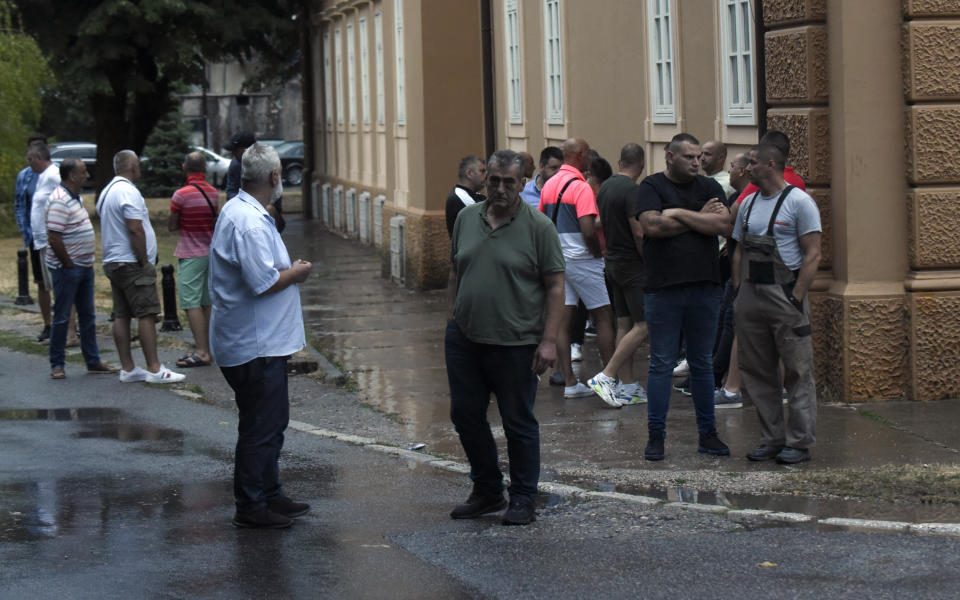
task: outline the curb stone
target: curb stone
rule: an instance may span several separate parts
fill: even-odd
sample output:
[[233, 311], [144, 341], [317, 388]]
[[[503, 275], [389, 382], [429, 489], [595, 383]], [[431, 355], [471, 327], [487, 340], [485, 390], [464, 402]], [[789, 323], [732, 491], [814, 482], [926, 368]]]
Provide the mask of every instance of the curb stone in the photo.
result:
[[[805, 514], [753, 509], [731, 509], [725, 505], [681, 502], [668, 502], [652, 497], [614, 492], [595, 491], [567, 484], [541, 480], [539, 487], [541, 491], [563, 497], [579, 497], [618, 501], [668, 509], [695, 511], [714, 514], [733, 520], [750, 520], [757, 519], [788, 524], [812, 524], [874, 533], [893, 533], [945, 537], [960, 537], [960, 523], [910, 523], [895, 521], [843, 518], [820, 518]], [[290, 421], [290, 428], [307, 433], [358, 445], [368, 449], [405, 459], [416, 461], [426, 465], [462, 474], [467, 474], [471, 471], [468, 465], [452, 460], [441, 459], [416, 451], [381, 444], [372, 439], [341, 433], [296, 421]]]

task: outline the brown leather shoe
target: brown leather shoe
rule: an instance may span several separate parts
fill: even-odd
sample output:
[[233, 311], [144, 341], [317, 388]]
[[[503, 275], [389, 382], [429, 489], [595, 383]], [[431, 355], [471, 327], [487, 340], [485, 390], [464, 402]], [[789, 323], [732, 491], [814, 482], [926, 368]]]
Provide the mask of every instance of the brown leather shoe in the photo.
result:
[[101, 362], [94, 365], [88, 365], [87, 370], [87, 374], [110, 374], [117, 373], [118, 369], [116, 367]]
[[51, 372], [51, 379], [65, 379], [66, 375], [65, 371], [63, 367], [55, 367]]

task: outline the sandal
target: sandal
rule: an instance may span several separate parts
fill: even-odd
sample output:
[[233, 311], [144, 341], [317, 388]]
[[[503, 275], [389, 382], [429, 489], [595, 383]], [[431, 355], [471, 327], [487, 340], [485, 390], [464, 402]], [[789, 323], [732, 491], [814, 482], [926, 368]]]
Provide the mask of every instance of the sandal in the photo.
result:
[[65, 371], [63, 367], [55, 367], [51, 372], [51, 379], [65, 379], [66, 377]]
[[192, 352], [191, 354], [185, 355], [176, 361], [176, 366], [182, 368], [187, 368], [209, 366], [211, 362], [203, 360]]

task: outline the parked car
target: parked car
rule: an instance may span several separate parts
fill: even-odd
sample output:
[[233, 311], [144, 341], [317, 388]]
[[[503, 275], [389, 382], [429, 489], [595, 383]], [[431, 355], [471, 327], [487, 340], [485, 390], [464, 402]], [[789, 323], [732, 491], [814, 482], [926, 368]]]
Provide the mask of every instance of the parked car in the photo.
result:
[[302, 181], [302, 174], [304, 161], [303, 154], [303, 141], [288, 141], [276, 147], [277, 152], [281, 160], [283, 171], [282, 171], [284, 182], [292, 186], [299, 186]]
[[215, 187], [222, 188], [225, 186], [227, 172], [231, 163], [231, 159], [222, 156], [206, 148], [198, 146], [193, 146], [194, 150], [203, 154], [207, 162], [206, 173], [207, 182]]
[[95, 180], [95, 174], [97, 147], [97, 144], [86, 142], [60, 142], [50, 146], [51, 161], [59, 166], [63, 159], [68, 158], [80, 158], [86, 165], [90, 177], [88, 185], [92, 185]]
[[258, 139], [257, 142], [263, 144], [269, 145], [275, 147], [275, 148], [286, 143], [286, 140], [279, 138], [267, 138], [263, 139]]

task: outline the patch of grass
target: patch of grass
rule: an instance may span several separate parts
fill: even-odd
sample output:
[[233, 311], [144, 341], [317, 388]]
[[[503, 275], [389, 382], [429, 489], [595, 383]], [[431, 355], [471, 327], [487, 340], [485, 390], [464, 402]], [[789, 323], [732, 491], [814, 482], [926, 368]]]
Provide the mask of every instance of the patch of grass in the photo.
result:
[[856, 410], [859, 414], [882, 425], [889, 427], [895, 427], [895, 423], [886, 418], [881, 415], [865, 409], [860, 408]]
[[[18, 334], [10, 331], [0, 331], [0, 346], [10, 350], [38, 356], [49, 356], [49, 345], [37, 343], [35, 338]], [[85, 362], [81, 354], [66, 354], [65, 359], [66, 363], [75, 363], [84, 364]]]
[[926, 465], [890, 465], [865, 469], [842, 469], [823, 471], [807, 471], [792, 473], [786, 477], [782, 491], [789, 491], [807, 494], [825, 494], [867, 500], [876, 500], [901, 503], [960, 504], [960, 465], [930, 464]]

